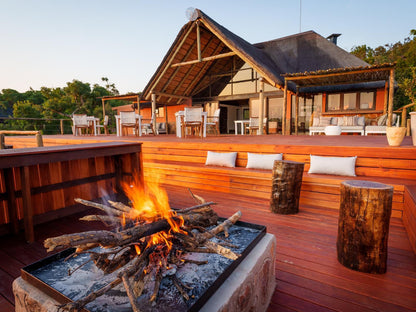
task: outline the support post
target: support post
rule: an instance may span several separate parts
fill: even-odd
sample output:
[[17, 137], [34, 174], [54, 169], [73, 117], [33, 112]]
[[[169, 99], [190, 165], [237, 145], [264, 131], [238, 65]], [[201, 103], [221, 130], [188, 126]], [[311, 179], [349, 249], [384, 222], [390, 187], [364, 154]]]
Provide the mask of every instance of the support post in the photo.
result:
[[259, 81], [260, 81], [259, 100], [260, 104], [259, 102], [259, 128], [257, 133], [258, 135], [262, 135], [263, 134], [263, 130], [264, 112], [264, 82], [263, 78], [260, 78]]
[[156, 128], [157, 130], [156, 123], [156, 94], [152, 93], [151, 99], [152, 101], [151, 106], [152, 122], [152, 126], [153, 134], [156, 134]]
[[43, 143], [42, 135], [39, 133], [38, 133], [35, 135], [37, 144], [38, 147], [42, 147], [44, 146]]
[[62, 119], [60, 119], [60, 132], [62, 136], [64, 133], [64, 120]]
[[285, 135], [286, 133], [286, 116], [287, 98], [287, 82], [285, 78], [284, 91], [283, 105], [282, 116], [282, 135]]
[[388, 112], [387, 125], [388, 126], [392, 126], [392, 117], [393, 107], [394, 89], [394, 69], [390, 69], [389, 94]]
[[392, 208], [393, 190], [392, 186], [374, 182], [358, 180], [342, 181], [340, 188], [340, 202], [337, 243], [337, 253], [338, 261], [346, 267], [355, 270], [368, 273], [385, 273], [387, 262], [387, 248], [390, 218]]
[[295, 135], [298, 135], [298, 126], [299, 104], [299, 89], [300, 88], [296, 87], [296, 97], [295, 106], [296, 104], [295, 111]]
[[31, 197], [30, 178], [30, 174], [29, 167], [25, 166], [20, 168], [21, 181], [22, 195], [22, 199], [23, 209], [24, 221], [25, 235], [26, 241], [30, 242], [34, 242], [33, 214], [33, 211]]
[[388, 105], [388, 81], [385, 81], [384, 92], [384, 99], [383, 114], [386, 114], [387, 113]]
[[105, 101], [102, 97], [102, 104], [103, 118], [104, 120], [105, 114]]

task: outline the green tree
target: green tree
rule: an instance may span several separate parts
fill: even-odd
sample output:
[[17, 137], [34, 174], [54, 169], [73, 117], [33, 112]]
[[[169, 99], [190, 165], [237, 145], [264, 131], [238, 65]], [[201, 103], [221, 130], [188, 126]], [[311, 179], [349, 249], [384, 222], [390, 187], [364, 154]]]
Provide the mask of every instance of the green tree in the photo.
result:
[[395, 78], [399, 87], [396, 91], [394, 99], [394, 105], [395, 109], [399, 108], [410, 103], [409, 93], [406, 93], [404, 89], [404, 81], [408, 83], [412, 81], [412, 68], [416, 66], [416, 30], [413, 28], [410, 32], [410, 37], [405, 38], [402, 42], [397, 42], [393, 44], [387, 44], [373, 49], [364, 45], [356, 47], [353, 47], [351, 53], [369, 63], [370, 64], [396, 63]]
[[[13, 106], [13, 116], [16, 118], [42, 118], [42, 106], [38, 104], [34, 104], [26, 100], [22, 101], [17, 101]], [[11, 124], [13, 128], [21, 130], [42, 130], [42, 127], [37, 126], [37, 124], [29, 120], [12, 120]]]

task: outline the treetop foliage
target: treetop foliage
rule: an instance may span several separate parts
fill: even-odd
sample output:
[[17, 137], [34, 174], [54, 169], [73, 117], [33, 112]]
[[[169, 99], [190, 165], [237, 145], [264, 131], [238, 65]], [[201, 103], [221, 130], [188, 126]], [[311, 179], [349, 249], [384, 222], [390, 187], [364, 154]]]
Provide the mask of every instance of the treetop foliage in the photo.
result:
[[416, 80], [416, 74], [415, 70], [416, 66], [416, 29], [412, 29], [407, 37], [401, 43], [400, 41], [393, 44], [387, 44], [374, 48], [374, 49], [366, 45], [362, 45], [353, 47], [351, 53], [363, 60], [371, 65], [376, 64], [391, 63], [396, 62], [395, 78], [399, 87], [395, 94], [395, 101], [394, 105], [396, 109], [413, 102], [416, 96], [416, 87], [414, 84]]

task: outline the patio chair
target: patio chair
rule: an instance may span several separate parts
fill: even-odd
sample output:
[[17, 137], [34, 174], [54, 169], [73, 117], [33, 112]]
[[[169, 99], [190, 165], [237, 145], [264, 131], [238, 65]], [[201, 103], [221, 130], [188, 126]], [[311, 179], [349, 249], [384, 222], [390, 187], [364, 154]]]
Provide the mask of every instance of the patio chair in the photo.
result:
[[[126, 128], [133, 128], [134, 130], [135, 135], [138, 136], [139, 134], [138, 123], [137, 125], [136, 115], [134, 111], [130, 112], [120, 112], [120, 131], [123, 136], [123, 130]], [[127, 136], [127, 131], [126, 134]]]
[[108, 131], [108, 124], [109, 118], [107, 114], [106, 116], [105, 114], [104, 119], [102, 126], [101, 124], [96, 124], [96, 130], [97, 134], [101, 134], [101, 129], [104, 129], [104, 133], [107, 135], [109, 134]]
[[86, 114], [79, 114], [75, 115], [75, 113], [72, 118], [73, 124], [73, 133], [76, 137], [77, 136], [79, 132], [80, 136], [82, 133], [82, 129], [86, 129], [86, 132], [90, 127], [89, 122], [88, 122]]
[[202, 121], [203, 123], [202, 116], [202, 108], [197, 108], [185, 107], [184, 112], [184, 116], [182, 124], [182, 129], [184, 133], [185, 138], [187, 134], [187, 128], [190, 128], [191, 134], [195, 134], [195, 136], [197, 132], [198, 134], [202, 139]]
[[142, 128], [141, 130], [143, 135], [144, 133], [145, 135], [153, 133], [152, 134], [156, 133], [153, 130], [153, 116], [152, 116], [149, 123], [143, 123], [141, 124]]
[[220, 133], [219, 129], [219, 125], [220, 109], [218, 109], [214, 112], [214, 116], [212, 117], [212, 121], [208, 122], [206, 122], [206, 126], [210, 128], [211, 129], [213, 129], [214, 133], [214, 134], [219, 135]]
[[[256, 130], [257, 132], [259, 129], [259, 118], [257, 117], [250, 117], [249, 123], [247, 127], [245, 128], [247, 129], [249, 134], [254, 134]], [[267, 118], [265, 116], [263, 119], [263, 131], [265, 131], [267, 122]]]

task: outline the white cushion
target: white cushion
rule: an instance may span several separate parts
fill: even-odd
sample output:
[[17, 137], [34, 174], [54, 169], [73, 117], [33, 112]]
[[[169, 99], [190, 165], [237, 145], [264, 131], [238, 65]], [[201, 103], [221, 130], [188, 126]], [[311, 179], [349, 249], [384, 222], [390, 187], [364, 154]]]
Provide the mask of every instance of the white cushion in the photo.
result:
[[246, 168], [259, 169], [273, 169], [274, 161], [277, 160], [282, 160], [282, 153], [278, 154], [263, 154], [249, 153], [248, 151], [247, 155], [248, 159]]
[[332, 157], [318, 156], [310, 155], [310, 168], [308, 172], [309, 173], [329, 174], [333, 175], [356, 176], [355, 171], [356, 156], [352, 157]]
[[358, 116], [357, 119], [357, 125], [360, 126], [365, 126], [365, 116]]
[[235, 164], [237, 156], [237, 152], [228, 152], [220, 153], [216, 152], [208, 151], [205, 165], [214, 165], [228, 167], [235, 167]]
[[324, 117], [322, 116], [320, 117], [319, 126], [329, 126], [331, 123], [331, 117]]

